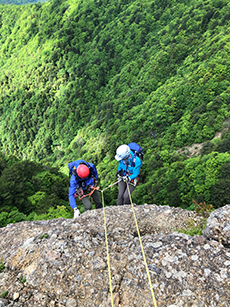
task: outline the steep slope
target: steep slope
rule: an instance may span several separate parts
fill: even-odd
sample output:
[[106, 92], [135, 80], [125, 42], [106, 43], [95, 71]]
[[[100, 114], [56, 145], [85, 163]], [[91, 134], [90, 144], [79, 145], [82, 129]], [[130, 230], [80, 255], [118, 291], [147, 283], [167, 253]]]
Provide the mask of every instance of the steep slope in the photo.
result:
[[27, 220], [31, 221], [34, 220], [49, 219], [61, 217], [72, 218], [73, 212], [68, 203], [68, 186], [69, 182], [68, 177], [59, 172], [57, 168], [49, 167], [36, 162], [27, 160], [21, 161], [14, 157], [7, 157], [0, 154], [0, 228], [10, 223], [14, 223]]
[[[197, 183], [190, 182], [192, 191], [189, 195], [183, 188], [184, 182], [175, 188], [177, 195], [172, 195], [171, 180], [178, 181], [178, 173], [167, 177], [164, 183], [158, 180], [167, 172], [174, 173], [173, 162], [184, 160], [174, 152], [179, 148], [212, 139], [228, 117], [230, 100], [229, 25], [230, 8], [228, 0], [218, 1], [132, 1], [124, 0], [117, 3], [110, 1], [58, 1], [41, 4], [29, 5], [25, 7], [1, 6], [0, 83], [1, 148], [5, 153], [40, 161], [47, 161], [63, 166], [70, 160], [82, 157], [99, 165], [103, 185], [113, 180], [115, 164], [113, 160], [116, 147], [122, 143], [133, 141], [140, 142], [146, 152], [141, 181], [147, 184], [143, 190], [153, 189], [154, 195], [165, 186], [167, 191], [163, 191], [156, 199], [157, 203], [169, 203], [181, 205], [188, 205], [192, 198], [201, 195], [201, 200], [212, 201], [210, 189], [216, 182], [219, 173], [211, 183], [205, 186], [203, 178], [200, 185], [205, 187], [200, 189], [196, 188]], [[211, 151], [225, 152], [230, 150], [228, 133], [226, 134], [227, 144], [210, 145], [205, 155]], [[140, 199], [151, 200], [152, 191], [144, 194], [138, 186], [137, 193]], [[225, 159], [219, 158], [218, 170], [229, 158], [225, 154]], [[176, 172], [183, 169], [185, 174], [186, 162], [176, 166]], [[110, 194], [109, 201], [115, 198]]]
[[47, 1], [45, 0], [0, 0], [0, 5], [10, 5], [8, 4], [15, 5], [21, 5], [34, 3]]

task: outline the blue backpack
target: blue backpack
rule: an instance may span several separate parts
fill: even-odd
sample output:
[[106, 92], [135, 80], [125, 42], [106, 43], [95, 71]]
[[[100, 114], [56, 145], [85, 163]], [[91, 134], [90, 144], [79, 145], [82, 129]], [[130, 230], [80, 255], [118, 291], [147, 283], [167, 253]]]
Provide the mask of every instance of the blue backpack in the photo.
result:
[[131, 149], [134, 154], [134, 156], [138, 156], [140, 159], [142, 163], [143, 159], [143, 148], [138, 144], [134, 142], [132, 142], [128, 144], [129, 148]]

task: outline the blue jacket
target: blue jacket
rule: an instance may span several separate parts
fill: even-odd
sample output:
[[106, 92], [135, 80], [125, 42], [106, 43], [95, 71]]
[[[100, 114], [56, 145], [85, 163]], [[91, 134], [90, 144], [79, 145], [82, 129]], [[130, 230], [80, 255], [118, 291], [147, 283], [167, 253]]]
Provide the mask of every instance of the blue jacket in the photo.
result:
[[127, 160], [127, 167], [124, 163], [123, 160], [120, 160], [119, 163], [117, 170], [118, 171], [123, 171], [123, 176], [127, 175], [129, 176], [131, 180], [136, 178], [139, 175], [141, 166], [141, 161], [139, 157], [138, 156], [134, 157], [134, 155], [132, 151], [130, 151], [130, 155], [131, 155], [130, 159]]
[[[98, 174], [95, 165], [92, 163], [88, 163], [85, 161], [81, 159], [68, 163], [68, 165], [70, 172], [71, 177], [70, 178], [69, 197], [69, 202], [72, 209], [76, 208], [76, 203], [74, 195], [78, 186], [81, 187], [82, 182], [86, 183], [85, 184], [83, 188], [82, 186], [83, 191], [90, 185], [94, 185], [95, 183], [93, 178], [98, 179]], [[84, 179], [76, 178], [74, 174], [73, 175], [71, 171], [75, 165], [76, 169], [80, 163], [84, 162], [89, 168], [90, 169], [90, 173], [88, 177]]]

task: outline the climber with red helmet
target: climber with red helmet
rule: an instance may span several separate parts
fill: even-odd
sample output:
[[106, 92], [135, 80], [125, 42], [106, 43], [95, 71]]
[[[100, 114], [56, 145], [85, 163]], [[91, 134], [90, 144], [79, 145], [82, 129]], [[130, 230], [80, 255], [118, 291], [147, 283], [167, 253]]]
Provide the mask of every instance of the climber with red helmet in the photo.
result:
[[[69, 196], [69, 201], [70, 205], [74, 210], [74, 218], [80, 217], [80, 213], [76, 205], [75, 196], [76, 195], [81, 198], [82, 203], [84, 204], [85, 210], [92, 210], [92, 205], [90, 201], [89, 196], [81, 197], [88, 194], [96, 187], [98, 179], [98, 175], [96, 167], [93, 163], [88, 163], [81, 159], [68, 163], [70, 179]], [[94, 199], [96, 209], [102, 208], [102, 204], [100, 195], [97, 189], [92, 193], [93, 201]]]
[[[130, 190], [130, 194], [133, 192], [138, 182], [140, 174], [140, 170], [142, 163], [140, 158], [134, 153], [133, 152], [128, 145], [124, 144], [117, 148], [115, 158], [119, 163], [117, 170], [117, 176], [120, 180], [118, 183], [119, 190], [118, 195], [117, 202], [117, 206], [128, 204], [130, 204], [130, 201], [129, 192]], [[127, 184], [128, 182], [129, 191], [128, 192]]]

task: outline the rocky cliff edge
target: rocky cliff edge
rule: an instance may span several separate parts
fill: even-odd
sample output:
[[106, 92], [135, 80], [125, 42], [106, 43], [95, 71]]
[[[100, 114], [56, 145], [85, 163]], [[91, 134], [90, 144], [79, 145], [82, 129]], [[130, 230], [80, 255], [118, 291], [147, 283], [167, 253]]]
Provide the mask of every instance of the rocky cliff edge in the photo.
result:
[[[0, 259], [2, 259], [0, 278], [0, 307], [11, 306], [84, 307], [106, 307], [112, 306], [107, 262], [103, 210], [101, 209], [84, 213], [78, 220], [60, 218], [46, 221], [23, 222], [16, 224], [10, 224], [0, 230]], [[201, 223], [201, 218], [196, 213], [178, 208], [152, 205], [134, 206], [156, 301], [158, 307], [230, 307], [230, 204], [224, 207], [214, 211], [210, 216], [202, 236], [197, 235], [193, 237], [175, 231], [184, 228], [192, 219], [195, 226]], [[132, 307], [149, 307], [154, 305], [131, 206], [106, 207], [105, 210], [111, 271], [113, 298], [114, 306]]]

